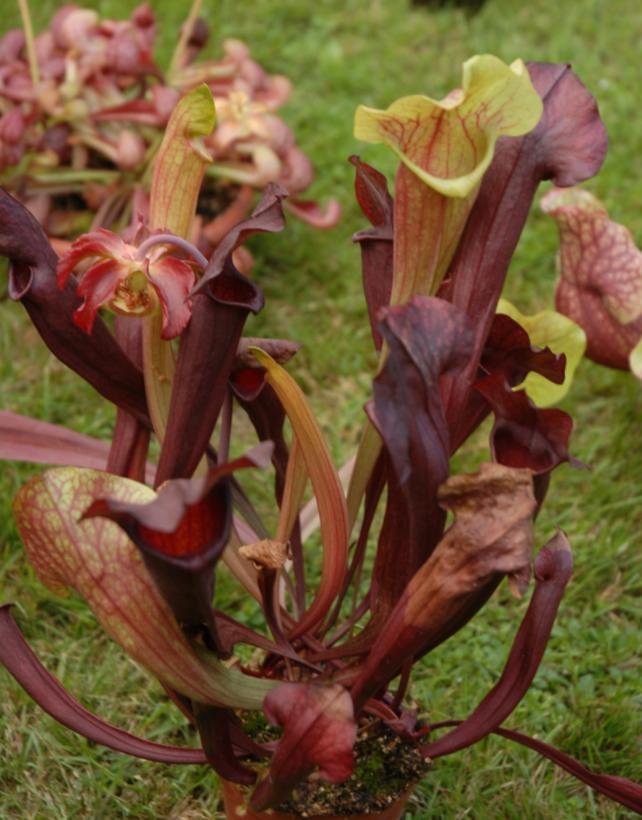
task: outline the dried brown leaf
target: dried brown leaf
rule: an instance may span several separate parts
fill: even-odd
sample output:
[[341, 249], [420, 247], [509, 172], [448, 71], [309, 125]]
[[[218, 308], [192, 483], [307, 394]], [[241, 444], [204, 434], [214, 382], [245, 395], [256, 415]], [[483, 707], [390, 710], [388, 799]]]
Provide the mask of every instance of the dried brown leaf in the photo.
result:
[[408, 658], [419, 657], [443, 642], [462, 627], [483, 605], [506, 574], [514, 592], [523, 592], [529, 580], [533, 540], [532, 522], [536, 504], [533, 492], [531, 471], [506, 467], [498, 464], [483, 464], [477, 474], [453, 476], [441, 486], [438, 495], [441, 506], [455, 514], [455, 521], [429, 558], [413, 576], [374, 645], [352, 691], [357, 713], [366, 700], [395, 676]]
[[280, 569], [285, 562], [287, 555], [287, 546], [281, 542], [268, 539], [264, 539], [258, 542], [240, 547], [239, 552], [243, 557], [251, 561], [256, 565], [258, 569], [262, 568], [276, 570]]

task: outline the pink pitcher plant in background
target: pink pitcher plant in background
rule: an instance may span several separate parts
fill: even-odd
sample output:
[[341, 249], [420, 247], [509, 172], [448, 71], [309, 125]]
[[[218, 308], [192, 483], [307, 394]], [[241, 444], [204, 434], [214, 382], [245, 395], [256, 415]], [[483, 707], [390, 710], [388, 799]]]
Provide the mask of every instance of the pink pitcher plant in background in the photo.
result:
[[290, 194], [286, 209], [318, 228], [332, 227], [339, 218], [339, 205], [334, 199], [325, 206], [300, 198], [314, 178], [313, 166], [278, 112], [290, 95], [292, 85], [286, 77], [268, 74], [253, 58], [247, 45], [231, 38], [222, 44], [223, 58], [195, 61], [207, 44], [209, 33], [205, 20], [198, 17], [201, 0], [194, 1], [169, 66], [163, 70], [154, 59], [158, 21], [148, 3], [136, 7], [128, 20], [119, 21], [102, 18], [97, 11], [67, 3], [53, 15], [48, 29], [34, 37], [26, 2], [22, 2], [23, 30], [11, 30], [0, 39], [0, 182], [32, 210], [52, 238], [69, 241], [91, 227], [124, 228], [131, 217], [132, 200], [139, 211], [147, 201], [150, 166], [170, 116], [181, 95], [205, 83], [216, 100], [218, 124], [203, 142], [210, 156], [191, 235], [208, 255], [227, 230], [250, 211], [258, 192], [271, 182], [281, 184]]
[[[357, 200], [372, 226], [354, 236], [362, 251], [364, 287], [380, 361], [348, 497], [307, 398], [286, 366], [298, 347], [288, 340], [243, 338], [246, 317], [264, 306], [260, 286], [238, 270], [234, 254], [250, 234], [283, 229], [284, 188], [269, 185], [258, 206], [203, 255], [192, 243], [191, 221], [209, 161], [205, 151], [215, 114], [210, 93], [199, 86], [177, 105], [154, 163], [149, 214], [142, 213], [142, 241], [95, 233], [82, 237], [59, 261], [33, 216], [6, 192], [0, 196], [0, 249], [10, 260], [10, 288], [52, 351], [119, 408], [111, 445], [5, 412], [0, 418], [0, 453], [5, 457], [63, 464], [33, 477], [18, 494], [13, 509], [27, 553], [43, 582], [58, 592], [70, 586], [83, 596], [111, 638], [156, 678], [199, 733], [202, 749], [178, 748], [137, 738], [91, 715], [47, 672], [23, 640], [7, 605], [0, 613], [0, 660], [47, 712], [83, 736], [122, 752], [164, 762], [209, 764], [225, 779], [248, 785], [257, 782], [256, 759], [267, 762], [250, 802], [256, 811], [276, 806], [312, 771], [335, 783], [351, 776], [355, 740], [368, 722], [381, 721], [431, 760], [464, 748], [493, 732], [535, 749], [599, 792], [634, 810], [642, 811], [642, 788], [623, 777], [596, 774], [547, 744], [501, 726], [525, 695], [540, 664], [573, 565], [568, 537], [560, 531], [534, 556], [534, 523], [553, 469], [568, 460], [572, 418], [559, 409], [537, 407], [519, 385], [533, 372], [556, 386], [564, 383], [566, 355], [532, 343], [526, 330], [505, 312], [496, 312], [506, 273], [540, 180], [572, 186], [600, 170], [607, 140], [594, 100], [567, 65], [501, 63], [485, 55], [466, 62], [462, 88], [439, 103], [424, 97], [403, 98], [383, 112], [359, 109], [356, 135], [389, 143], [402, 160], [394, 200], [381, 173], [354, 156]], [[423, 723], [405, 706], [414, 664], [464, 627], [505, 579], [516, 596], [535, 589], [497, 682], [467, 719], [439, 726]], [[265, 630], [252, 629], [224, 610], [215, 585], [222, 560], [264, 612]], [[494, 417], [487, 462], [474, 474], [450, 475], [450, 457], [491, 412]], [[247, 471], [272, 470], [277, 514], [267, 527], [243, 480]], [[263, 744], [247, 733], [246, 713], [260, 709], [283, 730], [277, 742]], [[239, 457], [231, 457], [235, 417], [247, 415], [260, 443]], [[234, 655], [238, 643], [258, 649], [251, 664]], [[118, 311], [113, 334], [99, 314], [103, 305]], [[161, 446], [157, 465], [147, 459], [151, 435]], [[186, 196], [171, 197], [179, 173]], [[309, 539], [309, 519], [318, 521], [318, 534]]]
[[557, 285], [555, 298], [557, 309], [578, 323], [587, 333], [587, 356], [600, 364], [620, 369], [630, 369], [642, 380], [642, 252], [638, 249], [630, 232], [626, 227], [610, 220], [604, 205], [589, 192], [578, 188], [550, 190], [541, 200], [541, 209], [552, 216], [559, 228], [560, 248], [558, 263], [560, 279]]

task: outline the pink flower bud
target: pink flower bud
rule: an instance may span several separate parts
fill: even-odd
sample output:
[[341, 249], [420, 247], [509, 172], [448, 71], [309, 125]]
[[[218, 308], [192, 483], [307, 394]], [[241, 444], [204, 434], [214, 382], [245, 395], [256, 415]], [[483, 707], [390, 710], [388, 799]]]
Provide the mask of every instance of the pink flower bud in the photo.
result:
[[141, 137], [134, 131], [123, 129], [118, 136], [117, 147], [117, 155], [116, 160], [119, 167], [126, 169], [131, 169], [137, 166], [143, 161], [145, 154], [145, 144]]

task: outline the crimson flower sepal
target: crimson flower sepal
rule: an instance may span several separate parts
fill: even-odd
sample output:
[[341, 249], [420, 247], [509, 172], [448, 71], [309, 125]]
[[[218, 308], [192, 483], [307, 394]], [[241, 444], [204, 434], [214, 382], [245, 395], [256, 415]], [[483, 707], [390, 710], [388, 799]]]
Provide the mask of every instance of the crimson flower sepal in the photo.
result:
[[[151, 314], [160, 308], [162, 315], [162, 338], [168, 340], [180, 335], [191, 317], [191, 302], [188, 296], [196, 281], [196, 277], [192, 264], [183, 259], [167, 254], [164, 249], [156, 245], [141, 253], [142, 248], [125, 242], [122, 238], [110, 231], [101, 229], [82, 235], [60, 259], [57, 269], [58, 286], [65, 287], [73, 270], [82, 262], [90, 259], [90, 264], [81, 275], [76, 293], [84, 300], [74, 314], [74, 322], [87, 333], [91, 333], [100, 306], [107, 305], [117, 314], [141, 316]], [[175, 244], [183, 244], [179, 237], [175, 237]]]

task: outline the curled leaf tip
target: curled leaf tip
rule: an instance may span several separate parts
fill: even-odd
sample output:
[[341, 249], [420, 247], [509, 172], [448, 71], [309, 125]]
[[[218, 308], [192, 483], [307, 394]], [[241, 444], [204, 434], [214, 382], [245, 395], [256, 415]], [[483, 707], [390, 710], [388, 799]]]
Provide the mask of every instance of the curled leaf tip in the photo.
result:
[[206, 136], [212, 132], [216, 124], [216, 107], [210, 87], [206, 83], [202, 83], [185, 97], [185, 104], [189, 106], [189, 119], [186, 129], [187, 135], [191, 137]]
[[283, 565], [287, 557], [287, 545], [279, 541], [268, 539], [264, 539], [258, 542], [240, 547], [239, 554], [243, 557], [253, 562], [257, 567], [257, 569], [266, 568], [264, 569], [279, 570]]

